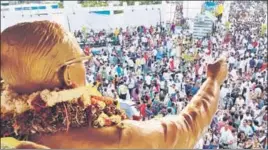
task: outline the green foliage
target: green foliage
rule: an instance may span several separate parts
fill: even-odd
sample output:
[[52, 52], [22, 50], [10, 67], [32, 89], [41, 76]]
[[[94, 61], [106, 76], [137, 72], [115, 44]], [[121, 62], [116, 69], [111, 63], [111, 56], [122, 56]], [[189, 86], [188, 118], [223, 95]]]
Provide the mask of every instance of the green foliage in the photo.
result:
[[105, 1], [82, 1], [81, 4], [82, 7], [103, 7], [108, 6], [108, 3]]
[[163, 2], [161, 1], [140, 1], [140, 5], [147, 5], [160, 4]]
[[127, 5], [130, 6], [135, 4], [135, 1], [127, 1]]
[[135, 1], [131, 0], [120, 0], [120, 3], [126, 2], [128, 6], [134, 5], [135, 3]]
[[114, 14], [120, 14], [125, 12], [122, 10], [114, 10]]
[[[140, 1], [140, 3], [139, 1], [140, 5], [149, 5], [160, 4], [163, 2], [161, 1]], [[130, 6], [135, 4], [135, 1], [131, 0], [122, 0], [119, 2], [127, 2], [127, 5]]]
[[58, 4], [59, 8], [64, 8], [63, 2], [59, 2]]

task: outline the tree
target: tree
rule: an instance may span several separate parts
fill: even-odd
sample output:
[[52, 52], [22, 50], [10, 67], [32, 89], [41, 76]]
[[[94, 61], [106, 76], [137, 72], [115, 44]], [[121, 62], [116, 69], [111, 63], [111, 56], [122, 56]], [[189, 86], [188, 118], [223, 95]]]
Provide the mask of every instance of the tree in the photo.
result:
[[63, 2], [59, 2], [58, 4], [59, 8], [64, 8]]
[[140, 5], [148, 5], [161, 4], [163, 2], [161, 1], [140, 1]]
[[105, 1], [83, 1], [80, 3], [82, 7], [103, 7], [108, 6], [108, 3]]

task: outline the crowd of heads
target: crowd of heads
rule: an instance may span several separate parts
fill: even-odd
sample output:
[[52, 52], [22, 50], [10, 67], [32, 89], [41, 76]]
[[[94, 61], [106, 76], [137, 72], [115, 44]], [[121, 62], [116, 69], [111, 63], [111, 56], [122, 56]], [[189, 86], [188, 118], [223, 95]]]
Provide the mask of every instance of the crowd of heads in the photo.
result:
[[94, 54], [93, 61], [86, 63], [87, 71], [87, 82], [92, 83], [97, 81], [101, 83], [99, 89], [103, 95], [127, 101], [134, 101], [141, 116], [133, 116], [133, 119], [147, 120], [149, 119], [179, 114], [181, 111], [198, 91], [201, 85], [206, 79], [206, 65], [222, 55], [226, 56], [228, 61], [229, 74], [227, 79], [221, 87], [219, 104], [219, 108], [213, 119], [208, 131], [198, 143], [196, 148], [204, 148], [208, 149], [223, 148], [241, 149], [260, 148], [267, 148], [267, 90], [267, 31], [262, 33], [262, 25], [267, 14], [267, 2], [239, 1], [232, 2], [229, 16], [228, 23], [222, 22], [220, 19], [215, 22], [213, 32], [202, 38], [194, 39], [189, 30], [185, 29], [177, 31], [175, 24], [168, 25], [160, 24], [148, 27], [143, 26], [122, 28], [117, 28], [113, 30], [102, 30], [97, 32], [92, 30], [88, 33], [75, 32], [78, 41], [82, 43], [85, 54]]

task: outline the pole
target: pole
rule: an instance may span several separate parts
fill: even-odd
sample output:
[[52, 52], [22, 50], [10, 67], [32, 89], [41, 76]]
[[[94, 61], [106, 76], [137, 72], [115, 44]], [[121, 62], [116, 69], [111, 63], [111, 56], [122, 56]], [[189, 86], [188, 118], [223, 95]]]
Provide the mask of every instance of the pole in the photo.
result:
[[161, 11], [159, 7], [159, 11], [160, 23], [160, 27], [161, 25]]
[[67, 20], [69, 31], [70, 33], [71, 31], [70, 23], [68, 15], [65, 16], [67, 16]]
[[161, 16], [161, 9], [159, 7], [159, 11], [160, 21], [160, 36], [162, 33], [162, 24], [161, 21], [162, 23]]

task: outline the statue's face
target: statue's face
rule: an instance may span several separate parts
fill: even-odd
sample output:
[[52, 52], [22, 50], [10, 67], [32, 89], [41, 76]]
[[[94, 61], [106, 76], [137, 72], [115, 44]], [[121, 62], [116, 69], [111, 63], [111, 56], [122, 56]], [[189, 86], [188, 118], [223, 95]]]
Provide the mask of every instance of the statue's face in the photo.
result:
[[66, 31], [58, 24], [46, 21], [37, 21], [35, 22], [18, 24], [8, 28], [1, 33], [1, 76], [5, 82], [15, 91], [19, 93], [26, 94], [46, 89], [63, 88], [67, 86], [84, 86], [86, 81], [85, 77], [86, 72], [83, 60], [88, 59], [83, 53], [79, 45], [73, 35], [67, 31]]

